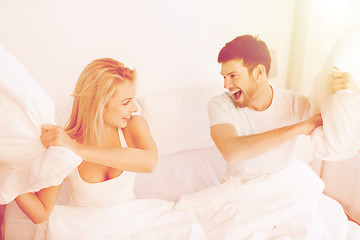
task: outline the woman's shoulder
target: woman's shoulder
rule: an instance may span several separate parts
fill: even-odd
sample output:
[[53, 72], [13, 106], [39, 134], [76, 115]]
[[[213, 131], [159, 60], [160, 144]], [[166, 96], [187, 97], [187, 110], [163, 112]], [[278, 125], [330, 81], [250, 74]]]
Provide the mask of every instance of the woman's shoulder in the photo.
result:
[[130, 129], [135, 127], [136, 128], [143, 126], [147, 126], [148, 124], [146, 120], [143, 116], [139, 115], [133, 115], [128, 122], [125, 128], [125, 129], [130, 128]]
[[147, 122], [145, 118], [139, 115], [133, 115], [130, 119], [125, 127], [125, 128], [122, 129], [125, 137], [130, 136], [135, 136], [140, 134], [141, 135], [149, 131], [149, 127]]

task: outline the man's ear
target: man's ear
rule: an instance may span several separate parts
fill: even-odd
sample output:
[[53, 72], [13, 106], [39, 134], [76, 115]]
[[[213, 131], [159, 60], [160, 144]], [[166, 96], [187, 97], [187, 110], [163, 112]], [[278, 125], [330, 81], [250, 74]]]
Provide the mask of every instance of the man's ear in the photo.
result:
[[265, 75], [266, 75], [266, 70], [264, 65], [260, 64], [256, 66], [253, 70], [253, 76], [255, 80], [259, 80], [260, 79]]

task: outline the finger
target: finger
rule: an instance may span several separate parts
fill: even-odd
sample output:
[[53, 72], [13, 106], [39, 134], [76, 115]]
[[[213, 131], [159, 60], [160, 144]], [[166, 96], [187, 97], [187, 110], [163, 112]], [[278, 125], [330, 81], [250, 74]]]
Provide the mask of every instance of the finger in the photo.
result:
[[346, 87], [350, 84], [348, 82], [342, 81], [333, 81], [335, 82], [331, 82], [331, 86], [334, 87]]
[[55, 138], [53, 135], [49, 134], [44, 134], [40, 136], [40, 139], [43, 141], [50, 142], [48, 141], [53, 141]]
[[341, 79], [332, 79], [330, 82], [330, 87], [337, 87], [341, 86], [346, 87], [351, 83], [345, 79], [339, 78]]
[[338, 67], [334, 66], [334, 68], [333, 66], [334, 70], [338, 71], [342, 72], [341, 71]]
[[342, 78], [346, 81], [350, 81], [352, 78], [350, 74], [351, 73], [345, 72], [333, 72], [331, 75], [331, 76], [333, 79]]
[[45, 132], [50, 130], [56, 127], [56, 125], [48, 124], [43, 124], [41, 127], [42, 132]]
[[335, 93], [341, 90], [345, 90], [348, 88], [341, 86], [343, 87], [332, 87], [331, 89], [333, 93]]
[[45, 148], [48, 148], [50, 146], [47, 140], [46, 140], [42, 138], [41, 139], [40, 138], [41, 142]]
[[345, 77], [345, 73], [343, 72], [333, 72], [332, 71], [331, 76], [333, 79], [344, 78]]

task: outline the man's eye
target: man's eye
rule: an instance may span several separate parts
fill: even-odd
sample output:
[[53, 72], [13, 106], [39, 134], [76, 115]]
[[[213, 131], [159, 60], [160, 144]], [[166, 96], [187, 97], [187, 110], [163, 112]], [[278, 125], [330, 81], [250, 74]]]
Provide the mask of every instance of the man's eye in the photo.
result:
[[237, 78], [237, 75], [233, 74], [231, 74], [230, 77], [234, 79], [235, 78]]
[[130, 101], [127, 101], [122, 104], [123, 105], [128, 105]]

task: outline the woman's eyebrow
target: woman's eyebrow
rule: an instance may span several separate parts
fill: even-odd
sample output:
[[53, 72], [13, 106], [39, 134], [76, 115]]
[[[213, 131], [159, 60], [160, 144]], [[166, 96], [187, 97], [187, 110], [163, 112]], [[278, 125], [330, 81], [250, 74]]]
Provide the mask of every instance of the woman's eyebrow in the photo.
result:
[[128, 97], [130, 98], [126, 98], [122, 100], [122, 102], [127, 101], [132, 99], [132, 97]]

